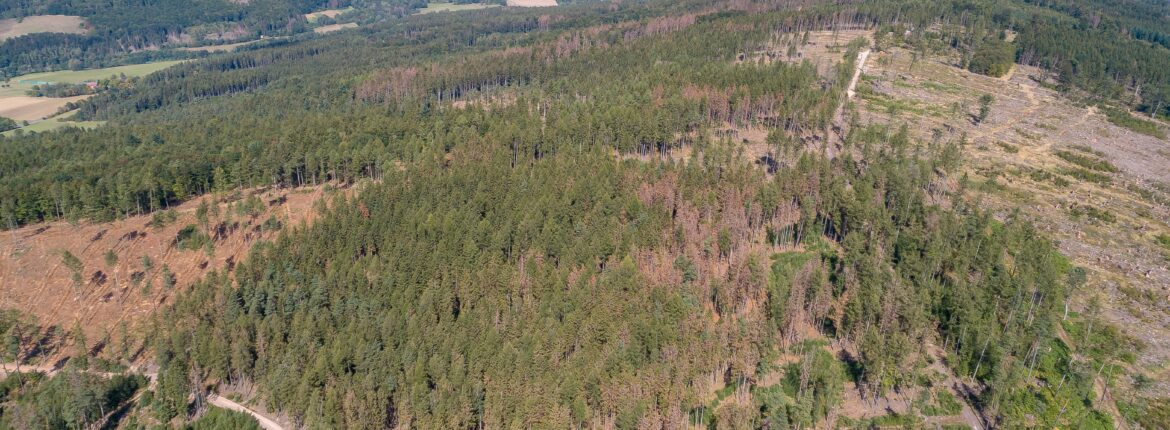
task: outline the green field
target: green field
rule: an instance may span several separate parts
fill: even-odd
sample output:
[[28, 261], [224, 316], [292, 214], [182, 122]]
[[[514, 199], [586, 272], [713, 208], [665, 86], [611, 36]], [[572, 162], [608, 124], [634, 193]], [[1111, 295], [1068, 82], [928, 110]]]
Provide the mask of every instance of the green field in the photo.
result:
[[319, 27], [313, 29], [314, 32], [319, 34], [332, 32], [344, 29], [353, 28], [357, 28], [359, 25], [356, 23], [343, 23], [341, 24], [335, 24], [327, 25]]
[[0, 87], [0, 97], [22, 95], [38, 82], [67, 83], [80, 83], [109, 77], [113, 75], [124, 74], [128, 76], [143, 76], [179, 63], [182, 61], [162, 61], [158, 62], [96, 69], [78, 70], [68, 70], [28, 74], [15, 77], [5, 83], [5, 87]]
[[90, 129], [103, 125], [106, 121], [65, 121], [74, 115], [77, 111], [72, 111], [43, 121], [37, 122], [21, 128], [0, 133], [3, 136], [11, 136], [22, 130], [26, 133], [39, 132], [43, 132], [72, 126], [81, 128]]
[[416, 11], [416, 14], [424, 14], [438, 12], [453, 12], [471, 10], [485, 9], [486, 8], [497, 7], [500, 5], [479, 3], [463, 4], [459, 4], [447, 2], [443, 3], [437, 2], [430, 2], [427, 7]]

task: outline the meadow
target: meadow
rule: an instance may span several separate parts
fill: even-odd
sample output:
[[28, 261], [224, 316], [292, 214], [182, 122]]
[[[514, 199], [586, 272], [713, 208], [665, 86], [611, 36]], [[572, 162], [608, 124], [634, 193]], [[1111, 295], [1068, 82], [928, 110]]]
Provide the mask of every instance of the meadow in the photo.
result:
[[176, 60], [104, 68], [79, 70], [65, 70], [49, 72], [34, 73], [15, 77], [9, 80], [13, 83], [20, 83], [21, 81], [38, 82], [69, 83], [78, 83], [100, 79], [115, 75], [124, 74], [128, 76], [143, 76], [179, 63], [181, 60]]
[[0, 133], [0, 136], [12, 136], [21, 130], [26, 133], [50, 131], [67, 127], [76, 127], [86, 129], [91, 129], [105, 124], [105, 121], [68, 121], [67, 119], [74, 115], [77, 111], [72, 111], [53, 118], [37, 122], [21, 128]]
[[335, 18], [339, 15], [353, 10], [352, 6], [344, 8], [338, 9], [331, 9], [308, 13], [303, 15], [310, 24], [318, 20], [322, 16], [331, 18]]
[[[76, 102], [89, 96], [60, 98], [30, 97], [25, 94], [36, 85], [42, 83], [81, 83], [110, 77], [116, 75], [143, 76], [179, 63], [179, 61], [164, 61], [151, 63], [74, 71], [69, 70], [28, 74], [16, 77], [0, 85], [0, 115], [20, 121], [37, 121], [52, 115], [69, 102]], [[26, 131], [43, 131], [62, 127], [66, 125], [76, 125], [81, 123], [60, 123], [48, 117], [45, 121], [37, 122], [23, 128]], [[96, 123], [89, 126], [101, 125]]]
[[27, 74], [15, 77], [0, 85], [0, 100], [10, 97], [23, 96], [35, 85], [39, 83], [81, 83], [106, 78], [115, 75], [124, 74], [128, 76], [143, 76], [179, 63], [181, 61], [164, 61], [158, 62], [95, 69], [77, 70], [67, 70]]
[[341, 24], [332, 24], [319, 27], [313, 29], [314, 32], [319, 34], [331, 32], [349, 28], [354, 28], [358, 27], [358, 23], [343, 23]]

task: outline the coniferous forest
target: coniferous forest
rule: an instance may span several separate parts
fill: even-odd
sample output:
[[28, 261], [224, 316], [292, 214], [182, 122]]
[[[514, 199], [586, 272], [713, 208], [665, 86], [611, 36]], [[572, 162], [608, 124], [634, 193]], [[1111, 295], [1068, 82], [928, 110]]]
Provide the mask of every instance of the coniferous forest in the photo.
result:
[[[968, 139], [916, 140], [905, 127], [864, 124], [850, 113], [847, 90], [861, 52], [896, 42], [921, 52], [952, 52], [955, 66], [996, 77], [1018, 64], [1037, 66], [1055, 76], [1053, 86], [1080, 99], [1117, 101], [1144, 115], [1166, 116], [1170, 87], [1169, 7], [1153, 0], [1091, 1], [1058, 0], [662, 1], [578, 2], [551, 9], [499, 8], [379, 19], [350, 32], [277, 40], [176, 65], [78, 103], [77, 119], [108, 121], [104, 127], [0, 136], [0, 215], [9, 229], [49, 221], [100, 222], [153, 213], [195, 198], [259, 186], [352, 188], [316, 204], [313, 223], [286, 226], [276, 239], [255, 244], [240, 263], [191, 281], [146, 324], [142, 357], [158, 367], [150, 385], [142, 377], [99, 378], [81, 371], [6, 380], [0, 386], [0, 428], [81, 428], [137, 395], [124, 427], [238, 428], [252, 424], [241, 414], [207, 412], [200, 398], [228, 387], [248, 386], [265, 408], [298, 428], [948, 428], [928, 417], [969, 415], [984, 428], [1128, 428], [1102, 402], [1096, 382], [1103, 369], [1140, 347], [1086, 316], [1068, 317], [1067, 303], [1084, 275], [1034, 225], [1016, 214], [993, 213], [972, 196], [962, 167]], [[70, 13], [123, 33], [26, 37], [0, 43], [0, 70], [19, 73], [102, 57], [127, 37], [153, 44], [173, 29], [208, 20], [240, 21], [259, 34], [293, 34], [301, 23], [284, 19], [338, 2], [158, 2], [159, 21], [126, 26], [97, 18], [105, 2], [24, 3], [2, 14]], [[878, 37], [837, 40], [831, 62], [752, 60], [758, 52], [808, 44], [809, 32], [868, 30]], [[912, 414], [866, 419], [841, 418], [847, 405], [928, 392], [946, 394], [914, 403]], [[24, 326], [2, 313], [7, 357], [19, 355]], [[143, 5], [114, 2], [131, 16]], [[748, 130], [767, 137], [749, 143]]]

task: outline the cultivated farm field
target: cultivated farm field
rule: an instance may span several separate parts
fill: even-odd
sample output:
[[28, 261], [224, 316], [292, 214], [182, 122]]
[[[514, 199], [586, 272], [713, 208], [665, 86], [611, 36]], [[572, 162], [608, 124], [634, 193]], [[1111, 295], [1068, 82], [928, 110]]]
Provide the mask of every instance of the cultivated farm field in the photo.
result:
[[349, 28], [354, 28], [358, 27], [358, 23], [345, 23], [341, 24], [335, 24], [327, 25], [319, 27], [313, 29], [314, 32], [320, 34], [327, 33]]
[[[181, 61], [165, 61], [160, 62], [95, 69], [71, 71], [59, 71], [28, 74], [13, 78], [0, 86], [0, 117], [5, 117], [20, 121], [28, 121], [33, 123], [50, 118], [68, 103], [82, 100], [90, 96], [82, 96], [62, 98], [32, 97], [25, 95], [34, 86], [43, 83], [67, 83], [74, 84], [106, 78], [116, 75], [143, 76], [179, 63]], [[43, 131], [69, 125], [93, 127], [101, 124], [94, 122], [83, 124], [52, 121], [52, 124], [47, 124], [36, 127], [26, 127], [25, 131]]]
[[54, 98], [19, 96], [13, 96], [0, 98], [0, 117], [5, 117], [20, 121], [35, 121], [47, 118], [55, 114], [60, 108], [68, 103], [83, 100], [90, 96], [85, 96]]
[[11, 78], [0, 86], [0, 106], [4, 99], [11, 97], [25, 96], [26, 92], [39, 83], [60, 83], [75, 84], [107, 78], [117, 75], [136, 76], [143, 76], [174, 65], [182, 61], [162, 61], [158, 62], [95, 69], [77, 70], [67, 70], [27, 74]]
[[416, 11], [416, 14], [425, 14], [439, 12], [455, 12], [460, 11], [484, 9], [499, 6], [492, 4], [475, 3], [463, 4], [459, 4], [448, 2], [430, 2], [427, 7]]
[[74, 127], [88, 129], [95, 128], [105, 124], [105, 121], [69, 121], [70, 118], [75, 115], [77, 111], [75, 110], [45, 120], [32, 123], [29, 125], [21, 128], [0, 133], [0, 136], [12, 136], [20, 132], [29, 133], [42, 132], [69, 127]]
[[29, 34], [46, 32], [61, 33], [83, 34], [88, 31], [85, 27], [86, 23], [82, 17], [66, 15], [42, 15], [0, 20], [0, 41]]
[[345, 7], [347, 8], [335, 9], [331, 9], [314, 12], [309, 13], [304, 15], [307, 21], [311, 23], [322, 17], [336, 18], [340, 14], [353, 10], [353, 7]]
[[550, 7], [558, 5], [556, 0], [507, 0], [507, 5], [517, 7]]
[[96, 69], [76, 70], [67, 70], [27, 74], [10, 79], [10, 83], [31, 86], [35, 82], [70, 83], [78, 83], [106, 78], [115, 75], [124, 74], [128, 76], [143, 76], [167, 68], [183, 61], [175, 60], [112, 67]]

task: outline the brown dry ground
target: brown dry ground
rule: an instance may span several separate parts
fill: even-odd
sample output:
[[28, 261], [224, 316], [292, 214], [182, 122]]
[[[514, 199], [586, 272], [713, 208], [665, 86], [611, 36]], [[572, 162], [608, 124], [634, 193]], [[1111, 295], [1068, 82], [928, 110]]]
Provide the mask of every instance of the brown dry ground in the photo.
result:
[[259, 42], [263, 40], [273, 40], [282, 39], [286, 37], [271, 37], [273, 38], [258, 39], [246, 41], [227, 44], [211, 45], [188, 47], [180, 47], [175, 49], [186, 51], [209, 52], [209, 53], [220, 52], [231, 52], [236, 50], [237, 48]]
[[81, 34], [85, 34], [88, 30], [84, 27], [86, 23], [82, 17], [65, 15], [41, 15], [39, 16], [30, 16], [19, 19], [15, 18], [0, 20], [0, 41], [34, 33], [47, 32]]
[[38, 121], [49, 117], [57, 113], [60, 108], [71, 102], [76, 102], [86, 99], [88, 95], [58, 98], [16, 96], [0, 97], [0, 117], [5, 117], [20, 121]]
[[314, 21], [320, 17], [325, 16], [323, 17], [335, 18], [342, 13], [350, 9], [328, 9], [309, 13], [302, 15], [310, 22]]
[[[239, 225], [214, 242], [214, 252], [210, 256], [202, 250], [181, 250], [172, 245], [177, 232], [185, 226], [198, 224], [195, 213], [200, 200], [190, 201], [176, 207], [177, 220], [161, 228], [149, 227], [151, 216], [136, 216], [111, 222], [73, 224], [63, 221], [36, 224], [0, 233], [0, 308], [15, 309], [36, 317], [42, 328], [56, 325], [68, 331], [78, 323], [92, 344], [110, 334], [116, 335], [119, 322], [126, 322], [131, 334], [150, 315], [208, 272], [226, 268], [242, 259], [256, 241], [274, 238], [277, 233], [259, 228], [270, 216], [279, 219], [285, 228], [311, 222], [317, 214], [312, 204], [328, 194], [321, 186], [294, 189], [271, 189], [249, 191], [262, 199], [266, 207], [259, 216], [238, 215], [228, 209], [230, 202], [220, 202], [220, 216], [211, 216], [209, 224]], [[73, 285], [71, 270], [63, 264], [62, 251], [69, 251], [82, 261], [83, 285]], [[174, 273], [177, 282], [175, 288], [169, 290], [164, 287], [162, 272], [164, 266]], [[143, 256], [152, 259], [153, 268], [144, 272], [144, 278], [136, 285], [132, 280], [132, 273], [144, 271]], [[111, 249], [119, 258], [114, 268], [106, 265], [103, 255]], [[153, 284], [148, 292], [143, 287], [148, 283]]]
[[243, 46], [257, 42], [259, 40], [251, 40], [253, 41], [248, 41], [229, 44], [217, 45], [211, 45], [192, 47], [182, 47], [176, 49], [186, 51], [211, 52], [230, 52], [241, 46]]
[[[911, 53], [896, 49], [871, 56], [862, 85], [872, 92], [862, 92], [857, 101], [860, 123], [907, 124], [911, 133], [928, 142], [936, 133], [945, 141], [966, 134], [969, 140], [964, 150], [965, 167], [977, 193], [971, 202], [994, 211], [1001, 220], [1017, 209], [1057, 243], [1058, 248], [1076, 264], [1090, 271], [1087, 285], [1074, 293], [1073, 310], [1079, 310], [1095, 296], [1104, 306], [1103, 318], [1147, 344], [1134, 369], [1158, 380], [1147, 394], [1163, 396], [1170, 394], [1170, 250], [1162, 249], [1154, 238], [1159, 234], [1170, 234], [1170, 209], [1163, 202], [1170, 201], [1170, 142], [1115, 126], [1093, 107], [1080, 106], [1038, 82], [1048, 80], [1040, 69], [1019, 66], [1004, 79], [982, 76], [954, 67], [948, 58], [930, 58], [918, 61], [911, 69]], [[1076, 167], [1056, 155], [1059, 150], [1105, 159], [1119, 169], [1106, 184], [1083, 181], [1063, 173]], [[978, 98], [985, 93], [996, 97], [989, 118], [977, 126], [969, 117], [977, 110]], [[1111, 221], [1082, 214], [1089, 207], [1114, 215]]]
[[[843, 59], [848, 44], [858, 38], [872, 39], [872, 31], [868, 30], [859, 29], [855, 30], [821, 31], [810, 31], [808, 44], [799, 43], [804, 34], [798, 33], [775, 33], [764, 48], [737, 59], [737, 62], [751, 62], [767, 64], [776, 61], [780, 61], [788, 63], [799, 63], [807, 61], [815, 65], [820, 76], [829, 76], [835, 72], [835, 68]], [[788, 48], [794, 38], [798, 40], [794, 48], [790, 53]]]
[[507, 0], [507, 6], [524, 7], [545, 7], [558, 6], [556, 0]]
[[[1008, 77], [996, 78], [972, 74], [954, 66], [951, 58], [929, 58], [918, 61], [911, 70], [911, 53], [893, 48], [890, 52], [872, 53], [863, 69], [860, 94], [842, 115], [863, 124], [905, 125], [920, 142], [930, 142], [936, 135], [943, 141], [956, 140], [965, 134], [969, 143], [964, 149], [964, 166], [973, 184], [983, 184], [995, 176], [993, 185], [973, 186], [972, 204], [992, 210], [1002, 220], [1018, 208], [1076, 264], [1089, 270], [1088, 284], [1073, 293], [1072, 310], [1082, 310], [1094, 296], [1104, 304], [1103, 318], [1147, 344], [1133, 370], [1154, 377], [1157, 381], [1144, 395], [1165, 396], [1170, 390], [1170, 268], [1170, 252], [1156, 244], [1157, 234], [1170, 234], [1170, 183], [1170, 142], [1114, 126], [1097, 109], [1079, 105], [1036, 81], [1045, 81], [1042, 70], [1018, 65]], [[771, 46], [737, 59], [741, 62], [811, 61], [823, 76], [833, 72], [849, 41], [869, 34], [865, 31], [811, 32], [809, 44], [789, 52], [790, 35], [776, 35]], [[878, 398], [863, 398], [855, 388], [846, 390], [842, 407], [833, 417], [860, 419], [905, 411], [916, 393], [891, 393]], [[1101, 184], [1079, 180], [1063, 173], [1078, 167], [1056, 156], [1059, 150], [1107, 160], [1120, 171], [1108, 174], [1110, 183]], [[939, 363], [943, 354], [932, 354], [931, 374], [938, 377], [937, 389], [949, 391], [962, 402], [961, 390], [973, 390]], [[743, 143], [745, 155], [767, 150], [766, 134], [733, 128], [717, 131], [718, 135]], [[977, 425], [980, 419], [965, 401], [962, 415], [926, 418], [925, 426], [948, 424]], [[970, 117], [977, 111], [978, 97], [986, 92], [996, 97], [989, 118], [978, 126]], [[1112, 214], [1115, 220], [1106, 221], [1082, 214], [1087, 206]], [[834, 345], [830, 351], [839, 356], [850, 345]], [[953, 185], [958, 178], [946, 179]]]
[[334, 24], [317, 27], [313, 29], [314, 32], [319, 34], [323, 33], [327, 33], [349, 28], [357, 28], [359, 24], [355, 23], [344, 23], [340, 24]]
[[[777, 34], [766, 47], [737, 59], [738, 63], [767, 63], [778, 61], [797, 63], [807, 61], [816, 66], [819, 73], [825, 77], [834, 75], [845, 54], [845, 45], [857, 38], [871, 39], [871, 32], [864, 30], [810, 32], [809, 44], [797, 47], [791, 56], [786, 45], [791, 36]], [[830, 417], [816, 425], [819, 430], [837, 428], [848, 419], [856, 421], [909, 412], [913, 401], [924, 388], [920, 387], [876, 396], [863, 396], [861, 391], [850, 382], [846, 384], [842, 405], [831, 412]], [[921, 424], [928, 428], [946, 425], [983, 426], [974, 408], [966, 401], [960, 390], [972, 390], [967, 383], [954, 375], [942, 362], [942, 351], [932, 345], [927, 361], [930, 368], [918, 369], [935, 383], [929, 390], [950, 392], [963, 406], [959, 415], [926, 417]], [[766, 155], [774, 156], [774, 150], [767, 142], [769, 129], [753, 126], [728, 125], [711, 129], [709, 139], [714, 142], [722, 142], [735, 148], [735, 157], [762, 167], [758, 160]], [[617, 159], [648, 162], [701, 160], [705, 155], [688, 145], [665, 154], [614, 154]], [[822, 341], [826, 352], [843, 359], [857, 356], [856, 346], [849, 342], [830, 340], [810, 325], [805, 325], [797, 339]], [[757, 375], [755, 385], [762, 388], [777, 384], [783, 379], [785, 365], [799, 360], [801, 351], [785, 350], [772, 364], [773, 370]], [[719, 368], [708, 377], [696, 381], [703, 402], [709, 404], [716, 400], [716, 392], [726, 386], [718, 375], [724, 374]], [[750, 407], [752, 395], [748, 390], [737, 391], [713, 405], [715, 410]], [[744, 252], [759, 255], [769, 255], [779, 251], [766, 246], [764, 237], [756, 237]], [[710, 266], [710, 277], [720, 277], [730, 268], [720, 263]], [[809, 144], [818, 147], [819, 138]], [[796, 252], [802, 248], [789, 249]]]

